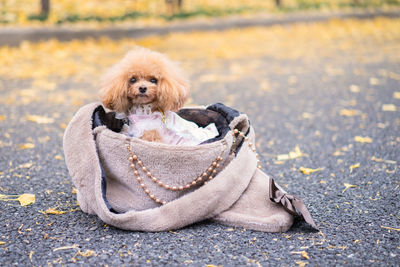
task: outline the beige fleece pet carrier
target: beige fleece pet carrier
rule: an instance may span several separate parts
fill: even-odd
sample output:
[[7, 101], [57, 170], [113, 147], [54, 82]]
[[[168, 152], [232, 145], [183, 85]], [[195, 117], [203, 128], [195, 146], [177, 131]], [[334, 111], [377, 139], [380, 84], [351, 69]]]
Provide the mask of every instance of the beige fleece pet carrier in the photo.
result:
[[115, 112], [106, 112], [100, 103], [92, 103], [81, 108], [75, 115], [67, 127], [64, 137], [64, 149], [66, 163], [74, 184], [78, 190], [77, 199], [82, 210], [87, 213], [96, 215], [106, 223], [122, 229], [137, 231], [163, 231], [180, 228], [205, 219], [211, 219], [226, 225], [267, 232], [286, 232], [291, 226], [297, 209], [312, 227], [316, 227], [306, 207], [300, 199], [285, 192], [275, 184], [273, 179], [257, 168], [258, 161], [254, 144], [254, 130], [249, 124], [247, 116], [221, 104], [215, 104], [206, 108], [182, 109], [177, 113], [184, 119], [195, 122], [200, 128], [215, 122], [219, 135], [196, 146], [178, 146], [146, 141], [136, 138], [132, 138], [120, 133], [123, 122], [115, 117]]

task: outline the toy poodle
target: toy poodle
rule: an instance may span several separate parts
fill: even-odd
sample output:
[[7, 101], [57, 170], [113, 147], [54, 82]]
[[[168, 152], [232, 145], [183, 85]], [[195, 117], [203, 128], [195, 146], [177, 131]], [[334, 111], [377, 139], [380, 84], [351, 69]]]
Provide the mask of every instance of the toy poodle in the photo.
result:
[[100, 90], [101, 101], [105, 107], [116, 112], [119, 119], [124, 119], [126, 123], [123, 129], [123, 133], [132, 137], [137, 137], [147, 141], [181, 145], [195, 145], [219, 135], [215, 125], [211, 124], [204, 128], [199, 127], [194, 123], [180, 117], [174, 112], [183, 107], [189, 96], [189, 81], [179, 66], [163, 54], [143, 48], [138, 48], [127, 53], [123, 59], [108, 70], [103, 77]]

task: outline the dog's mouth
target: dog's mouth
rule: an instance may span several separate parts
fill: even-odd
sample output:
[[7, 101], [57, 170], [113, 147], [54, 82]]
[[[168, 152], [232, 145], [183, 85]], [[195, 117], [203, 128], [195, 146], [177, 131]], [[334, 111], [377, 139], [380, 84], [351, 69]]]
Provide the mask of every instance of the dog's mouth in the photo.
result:
[[134, 96], [129, 96], [128, 99], [130, 103], [135, 104], [147, 104], [153, 102], [153, 100], [151, 96], [146, 93], [141, 93]]

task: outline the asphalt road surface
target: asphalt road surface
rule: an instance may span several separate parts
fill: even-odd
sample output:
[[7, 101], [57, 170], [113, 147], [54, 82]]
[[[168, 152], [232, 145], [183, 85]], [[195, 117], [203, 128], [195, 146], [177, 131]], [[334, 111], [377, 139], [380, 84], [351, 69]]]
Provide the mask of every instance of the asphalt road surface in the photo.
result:
[[[137, 40], [139, 44], [164, 52], [181, 61], [193, 81], [192, 103], [201, 105], [222, 102], [248, 114], [257, 134], [257, 149], [262, 158], [263, 169], [289, 192], [303, 198], [321, 231], [315, 232], [299, 219], [287, 233], [265, 233], [238, 228], [233, 228], [206, 221], [174, 231], [154, 233], [124, 231], [105, 224], [95, 216], [84, 214], [77, 205], [73, 185], [63, 159], [62, 138], [65, 127], [79, 106], [96, 100], [96, 84], [101, 72], [87, 67], [92, 63], [100, 69], [119, 59], [113, 53], [123, 54], [129, 41], [87, 41], [64, 44], [44, 43], [36, 45], [25, 44], [9, 50], [0, 47], [2, 67], [0, 73], [0, 253], [1, 266], [70, 266], [79, 265], [130, 266], [199, 266], [212, 265], [235, 266], [394, 266], [400, 265], [400, 58], [400, 29], [397, 19], [379, 19], [368, 21], [337, 21], [307, 25], [291, 25], [213, 33], [187, 33]], [[35, 203], [23, 207], [16, 199], [20, 194], [35, 194]], [[87, 57], [98, 52], [110, 60], [104, 63], [101, 57], [93, 56], [88, 59], [74, 54], [84, 50]], [[73, 59], [79, 67], [75, 72], [63, 63]], [[301, 173], [301, 167], [313, 169], [311, 174]], [[53, 59], [59, 56], [64, 60], [44, 61], [45, 56]]]

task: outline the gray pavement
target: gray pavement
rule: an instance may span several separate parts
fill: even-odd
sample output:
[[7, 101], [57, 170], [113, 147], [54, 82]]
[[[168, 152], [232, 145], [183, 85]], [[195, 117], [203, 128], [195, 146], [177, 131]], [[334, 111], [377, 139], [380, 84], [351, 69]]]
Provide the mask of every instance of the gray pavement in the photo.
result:
[[[264, 171], [272, 176], [291, 193], [303, 198], [321, 231], [315, 233], [304, 223], [298, 220], [287, 233], [265, 233], [229, 227], [206, 221], [174, 231], [157, 233], [129, 232], [105, 225], [95, 216], [85, 214], [78, 209], [72, 183], [62, 159], [62, 138], [64, 127], [82, 102], [71, 106], [70, 98], [56, 103], [48, 101], [23, 101], [23, 95], [16, 99], [12, 97], [12, 92], [30, 85], [30, 80], [0, 80], [0, 93], [3, 97], [0, 107], [0, 115], [7, 117], [0, 122], [0, 194], [36, 193], [36, 201], [32, 206], [22, 207], [16, 202], [0, 202], [0, 259], [2, 266], [73, 266], [77, 265], [90, 266], [203, 266], [207, 265], [242, 266], [400, 266], [400, 206], [399, 202], [400, 150], [400, 99], [394, 97], [400, 90], [400, 61], [386, 56], [378, 48], [375, 53], [383, 56], [374, 61], [366, 61], [355, 54], [356, 47], [331, 58], [321, 57], [313, 61], [282, 59], [266, 56], [259, 58], [244, 57], [239, 59], [221, 60], [217, 75], [222, 77], [231, 75], [229, 66], [244, 66], [253, 60], [261, 64], [236, 81], [214, 82], [198, 79], [212, 70], [198, 63], [198, 69], [190, 74], [194, 83], [192, 98], [194, 103], [201, 104], [224, 102], [248, 114], [257, 134], [257, 148], [262, 157]], [[93, 93], [84, 103], [96, 100], [94, 85], [64, 81], [58, 84], [56, 90], [62, 92], [75, 88], [85, 88], [86, 92]], [[23, 119], [31, 113], [55, 118], [55, 123], [39, 124]], [[286, 160], [277, 157], [295, 150], [296, 145], [304, 153], [303, 157]], [[299, 167], [324, 168], [307, 176], [299, 171]], [[67, 212], [60, 215], [42, 214], [50, 207]], [[371, 143], [355, 142], [355, 136], [370, 137]], [[35, 148], [20, 150], [18, 144], [35, 143]], [[259, 78], [268, 80], [270, 85], [260, 90]], [[357, 110], [356, 116], [343, 116], [343, 110]], [[398, 107], [396, 111], [383, 111], [388, 109], [387, 103]], [[345, 184], [354, 185], [346, 190]]]

